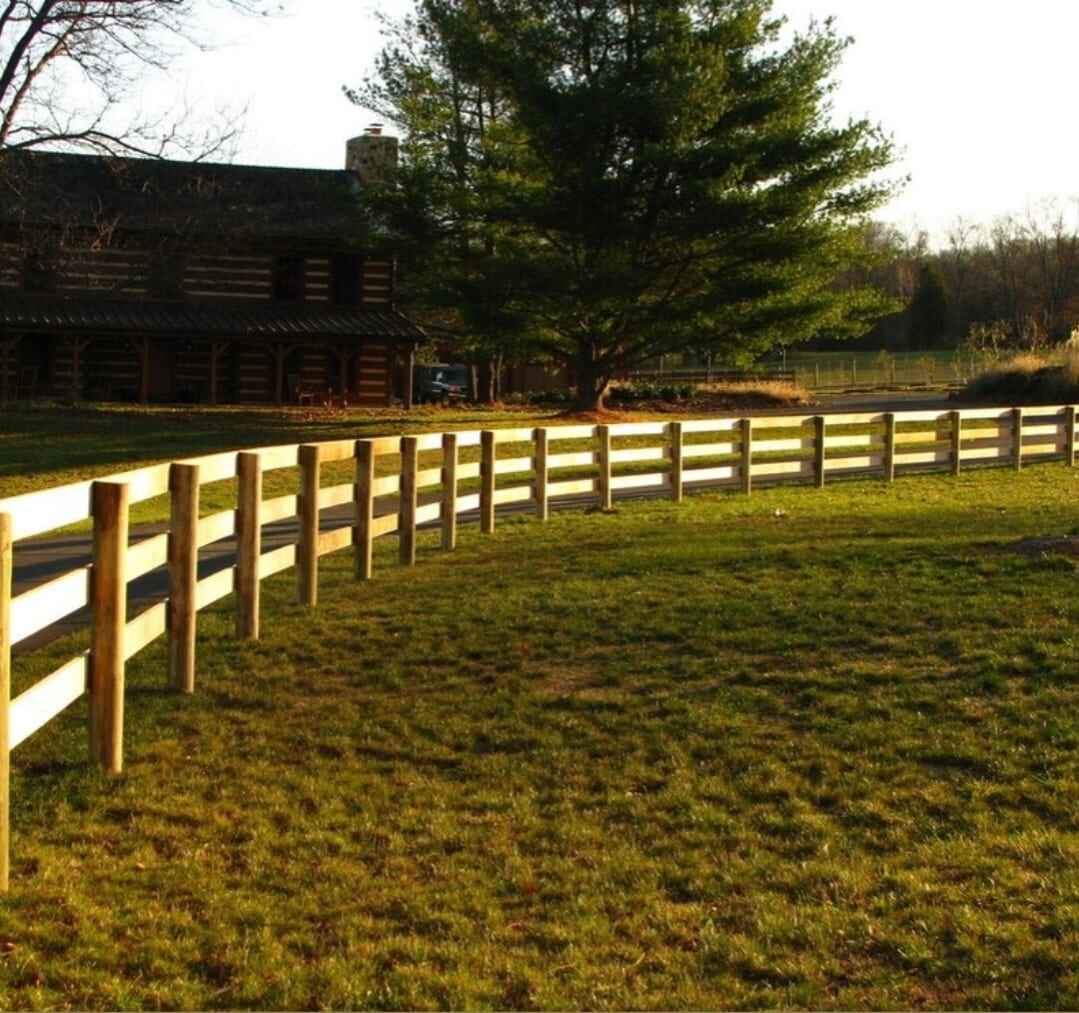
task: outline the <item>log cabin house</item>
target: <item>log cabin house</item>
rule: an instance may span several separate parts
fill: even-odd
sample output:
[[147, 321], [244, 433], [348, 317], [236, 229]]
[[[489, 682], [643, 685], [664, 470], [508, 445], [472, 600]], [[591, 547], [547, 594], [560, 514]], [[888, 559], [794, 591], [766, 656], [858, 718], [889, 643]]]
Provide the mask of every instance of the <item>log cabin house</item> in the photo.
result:
[[156, 402], [282, 404], [336, 398], [358, 405], [388, 405], [398, 396], [411, 407], [412, 361], [424, 332], [394, 309], [394, 260], [376, 251], [377, 235], [363, 213], [362, 190], [396, 158], [396, 140], [374, 128], [347, 143], [346, 169], [337, 171], [199, 163], [56, 153], [6, 152], [0, 165], [0, 383], [3, 399], [39, 396]]

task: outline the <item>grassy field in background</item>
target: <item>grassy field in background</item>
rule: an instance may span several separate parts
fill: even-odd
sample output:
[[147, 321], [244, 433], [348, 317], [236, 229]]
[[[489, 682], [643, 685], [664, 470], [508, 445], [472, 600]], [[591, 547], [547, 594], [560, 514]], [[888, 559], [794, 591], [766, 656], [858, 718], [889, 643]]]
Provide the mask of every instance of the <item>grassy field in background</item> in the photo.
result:
[[[137, 408], [111, 405], [66, 409], [41, 406], [6, 410], [0, 415], [0, 499], [165, 461], [250, 447], [460, 429], [555, 426], [568, 421], [555, 409], [493, 407], [421, 408], [408, 412], [388, 410], [326, 414], [290, 409], [205, 409]], [[237, 480], [226, 479], [200, 487], [202, 515], [236, 507]], [[298, 468], [280, 468], [264, 474], [264, 499], [297, 493], [299, 484]], [[138, 525], [167, 521], [170, 511], [168, 494], [139, 502], [131, 508], [131, 524]], [[353, 482], [356, 464], [347, 460], [323, 464], [320, 475], [323, 488]], [[533, 448], [528, 441], [499, 444], [500, 458], [531, 456]], [[378, 457], [375, 471], [382, 476], [400, 472], [400, 456], [386, 454]], [[677, 414], [631, 409], [612, 418], [672, 420]], [[559, 443], [558, 453], [593, 450], [593, 441], [587, 439]], [[441, 464], [441, 450], [421, 453], [421, 468], [438, 468]], [[593, 475], [595, 468], [563, 469], [557, 477], [564, 480]], [[45, 538], [90, 530], [89, 521], [46, 533]], [[656, 444], [657, 437], [619, 439], [620, 448]], [[477, 462], [481, 456], [478, 446], [460, 450], [461, 463]], [[499, 476], [502, 484], [531, 480], [531, 473]], [[625, 473], [655, 471], [655, 464], [645, 463], [622, 469]], [[461, 481], [462, 494], [479, 490], [478, 479]], [[713, 442], [713, 435], [689, 435], [685, 443]], [[729, 456], [694, 462], [702, 466], [732, 462]], [[793, 406], [791, 411], [804, 412], [804, 407]]]
[[962, 384], [988, 366], [988, 360], [977, 359], [953, 349], [943, 350], [903, 352], [861, 351], [833, 351], [823, 352], [789, 351], [786, 360], [787, 368], [795, 371], [799, 383], [808, 388], [841, 387], [845, 388], [930, 385], [944, 387]]
[[[1018, 474], [999, 470], [829, 486], [693, 496], [681, 507], [665, 502], [619, 504], [615, 513], [504, 521], [490, 538], [464, 528], [459, 552], [442, 555], [425, 533], [416, 569], [397, 568], [393, 541], [380, 543], [374, 583], [354, 584], [347, 555], [325, 560], [318, 610], [295, 606], [292, 572], [264, 584], [264, 640], [251, 646], [233, 642], [230, 600], [200, 616], [198, 692], [189, 699], [164, 692], [165, 646], [159, 642], [129, 665], [126, 774], [111, 782], [87, 768], [83, 704], [14, 752], [13, 894], [0, 906], [0, 1004], [7, 1008], [1073, 1008], [1079, 1004], [1079, 610], [1072, 557], [1009, 552], [1015, 539], [1075, 531], [1079, 472], [1048, 464]], [[15, 662], [18, 690], [71, 649], [57, 645]]]
[[385, 409], [374, 411], [354, 410], [332, 413], [319, 410], [238, 407], [196, 408], [147, 407], [115, 404], [61, 407], [42, 404], [35, 406], [11, 406], [0, 410], [0, 499], [160, 462], [242, 448], [313, 442], [430, 430], [540, 424], [556, 415], [553, 409], [488, 409], [472, 406], [450, 409], [421, 406], [408, 412]]

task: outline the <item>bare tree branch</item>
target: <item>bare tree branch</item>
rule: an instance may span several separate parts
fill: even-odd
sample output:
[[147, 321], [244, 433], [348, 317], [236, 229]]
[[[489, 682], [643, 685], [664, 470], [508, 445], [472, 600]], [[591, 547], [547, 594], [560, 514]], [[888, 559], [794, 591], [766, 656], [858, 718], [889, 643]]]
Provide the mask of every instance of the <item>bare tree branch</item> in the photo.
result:
[[[173, 118], [128, 118], [121, 120], [122, 104], [146, 70], [167, 70], [181, 47], [210, 48], [210, 42], [200, 37], [197, 25], [212, 0], [0, 0], [0, 148], [62, 147], [154, 157], [181, 156], [198, 160], [226, 154], [238, 135], [238, 114], [225, 114], [215, 123], [196, 128], [190, 109]], [[266, 16], [282, 10], [282, 0], [216, 0], [217, 7], [253, 16]], [[82, 97], [82, 106], [72, 100], [75, 93]]]

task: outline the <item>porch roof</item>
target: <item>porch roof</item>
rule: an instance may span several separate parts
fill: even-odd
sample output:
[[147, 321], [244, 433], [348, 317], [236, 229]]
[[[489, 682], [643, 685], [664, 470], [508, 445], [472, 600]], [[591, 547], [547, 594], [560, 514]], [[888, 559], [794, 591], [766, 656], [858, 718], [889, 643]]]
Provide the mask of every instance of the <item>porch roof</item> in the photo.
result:
[[425, 331], [396, 311], [331, 306], [291, 305], [264, 303], [249, 306], [223, 303], [198, 303], [81, 299], [2, 294], [0, 298], [0, 332], [11, 338], [22, 332], [73, 334], [110, 334], [170, 338], [192, 338], [339, 339], [372, 338], [411, 343], [426, 341]]

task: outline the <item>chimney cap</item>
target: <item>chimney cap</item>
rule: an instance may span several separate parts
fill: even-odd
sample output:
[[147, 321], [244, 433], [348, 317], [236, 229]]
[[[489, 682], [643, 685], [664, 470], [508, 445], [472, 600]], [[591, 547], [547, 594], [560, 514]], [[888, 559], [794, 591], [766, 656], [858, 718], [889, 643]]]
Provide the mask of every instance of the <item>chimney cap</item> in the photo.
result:
[[383, 124], [380, 122], [376, 122], [368, 125], [365, 131], [366, 134], [370, 136], [379, 136], [382, 134]]

